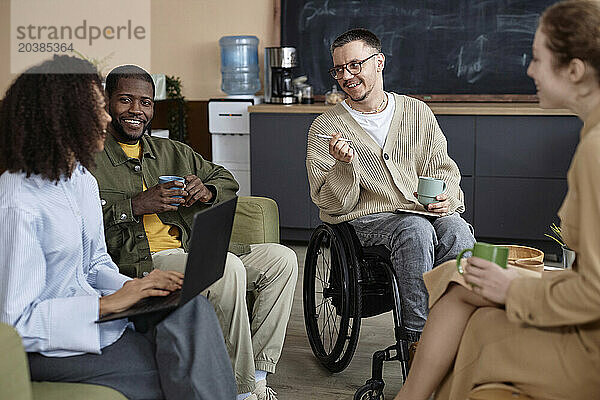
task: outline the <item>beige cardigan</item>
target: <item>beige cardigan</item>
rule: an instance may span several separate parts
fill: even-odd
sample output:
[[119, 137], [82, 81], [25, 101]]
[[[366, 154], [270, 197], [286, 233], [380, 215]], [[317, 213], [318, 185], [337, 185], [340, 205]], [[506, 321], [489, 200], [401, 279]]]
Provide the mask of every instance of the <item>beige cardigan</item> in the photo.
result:
[[[541, 278], [523, 273], [511, 282], [507, 295], [505, 307], [482, 307], [472, 314], [463, 334], [454, 365], [436, 392], [436, 400], [465, 399], [472, 387], [491, 382], [510, 382], [520, 390], [536, 398], [589, 400], [600, 398], [600, 142], [600, 106], [585, 121], [580, 140], [568, 173], [568, 192], [559, 213], [563, 238], [577, 254], [572, 270], [543, 272]], [[430, 309], [445, 292], [452, 281], [469, 288], [457, 271], [455, 261], [448, 261], [423, 275], [429, 293]]]
[[[443, 179], [446, 183], [450, 206], [449, 212], [464, 212], [463, 192], [460, 188], [460, 173], [456, 163], [447, 155], [447, 142], [432, 112], [426, 104], [416, 99], [394, 93], [396, 107], [383, 150], [359, 125], [340, 103], [316, 118], [309, 129], [306, 164], [312, 201], [320, 208], [320, 220], [330, 223], [349, 221], [361, 216], [382, 212], [392, 212], [398, 209], [425, 211], [413, 194], [417, 188], [419, 175]], [[328, 153], [328, 141], [318, 138], [316, 134], [330, 135], [340, 131], [343, 137], [351, 140], [356, 156], [351, 163], [338, 162]]]
[[600, 196], [600, 108], [597, 108], [585, 121], [580, 140], [567, 175], [568, 183], [568, 192], [558, 213], [561, 220], [562, 236], [568, 246], [577, 253], [573, 270], [549, 275], [543, 279], [516, 279], [511, 283], [506, 302], [506, 310], [510, 321], [522, 322], [539, 327], [574, 326], [580, 337], [582, 344], [588, 351], [596, 354], [600, 364]]

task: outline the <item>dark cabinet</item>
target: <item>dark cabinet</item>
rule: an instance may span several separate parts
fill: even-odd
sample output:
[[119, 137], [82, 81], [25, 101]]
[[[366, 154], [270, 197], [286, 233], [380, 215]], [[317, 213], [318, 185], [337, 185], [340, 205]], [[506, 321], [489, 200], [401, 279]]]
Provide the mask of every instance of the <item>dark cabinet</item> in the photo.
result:
[[316, 208], [310, 199], [308, 182], [305, 165], [306, 145], [306, 136], [310, 125], [317, 115], [311, 114], [263, 114], [251, 113], [250, 118], [250, 138], [251, 180], [252, 194], [273, 198], [278, 204], [280, 212], [280, 224], [282, 228], [282, 238], [286, 238], [287, 229], [308, 229], [315, 224], [311, 220], [312, 207]]
[[551, 179], [565, 179], [570, 162], [578, 141], [581, 124], [576, 117], [554, 116], [479, 116], [475, 118], [477, 135], [476, 156], [477, 161], [475, 176], [521, 177]]
[[503, 177], [475, 177], [475, 184], [476, 188], [475, 193], [476, 204], [474, 218], [477, 237], [490, 237], [494, 238], [542, 240], [550, 224], [558, 221], [556, 214], [567, 191], [566, 179], [513, 178]]
[[[462, 216], [474, 226], [477, 238], [515, 239], [540, 241], [551, 223], [557, 221], [556, 213], [567, 190], [566, 173], [576, 146], [581, 123], [575, 116], [521, 116], [437, 115], [438, 122], [447, 139], [449, 155], [457, 162], [462, 175], [461, 184], [465, 197], [466, 212]], [[251, 113], [250, 124], [252, 191], [254, 195], [267, 196], [276, 200], [280, 209], [281, 237], [285, 240], [307, 240], [310, 233], [320, 222], [318, 208], [311, 202], [305, 166], [306, 136], [310, 125], [318, 114]]]
[[475, 168], [475, 122], [473, 116], [452, 116], [442, 115], [436, 116], [439, 125], [447, 140], [448, 150], [448, 154], [457, 164], [460, 170], [462, 176], [473, 176]]

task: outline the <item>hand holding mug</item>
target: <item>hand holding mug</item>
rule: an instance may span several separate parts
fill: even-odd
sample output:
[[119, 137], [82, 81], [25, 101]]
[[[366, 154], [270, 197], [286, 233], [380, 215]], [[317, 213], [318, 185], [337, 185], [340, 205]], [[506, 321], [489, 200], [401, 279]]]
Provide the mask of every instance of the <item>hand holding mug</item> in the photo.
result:
[[[504, 304], [511, 281], [518, 276], [517, 272], [511, 269], [507, 269], [507, 265], [509, 249], [506, 247], [479, 242], [474, 244], [473, 248], [464, 249], [457, 257], [457, 267], [458, 271], [471, 286], [474, 292], [491, 301], [500, 304]], [[464, 269], [461, 264], [461, 260], [464, 253], [470, 251], [474, 255], [467, 259]]]
[[437, 213], [441, 215], [444, 215], [448, 213], [450, 208], [450, 202], [446, 193], [442, 193], [436, 196], [431, 199], [423, 200], [423, 197], [419, 196], [417, 192], [414, 192], [414, 195], [418, 200], [421, 204], [423, 204], [426, 210], [432, 212]]
[[202, 203], [208, 202], [213, 199], [214, 194], [211, 190], [207, 188], [201, 180], [195, 175], [185, 175], [186, 186], [186, 190], [188, 194], [185, 198], [185, 202], [184, 206], [188, 207], [193, 205], [197, 201], [204, 202]]
[[166, 179], [167, 176], [160, 176], [158, 184], [143, 191], [131, 199], [132, 209], [134, 216], [159, 213], [167, 211], [176, 211], [179, 205], [183, 204], [185, 201], [184, 197], [189, 194], [184, 189], [184, 179], [180, 177], [168, 177], [178, 179]]
[[447, 188], [447, 184], [443, 180], [430, 177], [420, 176], [418, 182], [418, 186], [415, 195], [419, 201], [425, 208], [427, 210], [441, 214], [445, 214], [449, 211], [450, 203], [447, 195], [445, 192]]
[[505, 304], [508, 291], [512, 280], [518, 277], [518, 272], [514, 269], [499, 268], [497, 264], [488, 260], [474, 256], [467, 259], [463, 275], [465, 282], [471, 285], [473, 291], [483, 297], [497, 304]]

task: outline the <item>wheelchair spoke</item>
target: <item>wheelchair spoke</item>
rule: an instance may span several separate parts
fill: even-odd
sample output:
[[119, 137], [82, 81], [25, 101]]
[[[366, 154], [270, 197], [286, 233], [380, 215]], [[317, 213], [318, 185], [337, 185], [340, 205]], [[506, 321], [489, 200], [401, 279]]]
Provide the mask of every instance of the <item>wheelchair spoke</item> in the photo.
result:
[[335, 307], [332, 307], [327, 315], [327, 323], [326, 323], [329, 336], [329, 352], [333, 348], [335, 344], [334, 335], [337, 331], [339, 334], [339, 331], [336, 325], [337, 315], [336, 317], [335, 311]]
[[329, 300], [328, 298], [323, 298], [321, 302], [315, 306], [316, 309], [323, 306], [323, 304]]
[[[330, 332], [330, 324], [329, 326], [330, 318], [330, 310], [328, 307], [326, 313], [326, 318], [323, 329], [323, 344], [325, 344], [325, 334], [326, 330]], [[327, 352], [329, 353], [331, 349], [331, 344], [329, 341], [329, 347]]]
[[337, 318], [335, 310], [335, 307], [331, 306], [331, 311], [328, 316], [328, 323], [329, 341], [330, 351], [332, 350], [336, 343], [335, 339], [335, 332], [337, 331], [336, 322]]
[[[322, 339], [323, 346], [325, 346], [325, 333], [326, 329], [329, 329], [329, 309], [325, 307], [325, 311], [323, 315], [323, 323], [321, 335]], [[331, 345], [327, 351], [327, 353], [329, 353], [331, 349]]]
[[321, 286], [326, 287], [325, 285], [328, 284], [319, 277], [317, 275], [315, 278], [320, 281], [323, 285]]
[[322, 264], [321, 257], [317, 258], [317, 263], [315, 267], [315, 277], [321, 281], [323, 282], [323, 279], [320, 266], [319, 264]]

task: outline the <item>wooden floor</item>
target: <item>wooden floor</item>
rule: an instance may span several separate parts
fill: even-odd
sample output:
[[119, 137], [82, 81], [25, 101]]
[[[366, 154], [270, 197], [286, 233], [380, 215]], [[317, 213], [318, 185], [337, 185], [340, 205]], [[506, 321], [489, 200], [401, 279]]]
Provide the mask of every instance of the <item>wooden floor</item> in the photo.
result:
[[[299, 274], [293, 307], [282, 355], [277, 367], [276, 373], [268, 377], [268, 382], [278, 394], [279, 400], [332, 399], [353, 399], [354, 392], [370, 378], [371, 364], [372, 353], [394, 344], [393, 327], [393, 318], [391, 312], [362, 320], [359, 343], [355, 354], [348, 368], [341, 373], [331, 374], [318, 363], [311, 350], [306, 334], [303, 317], [302, 292], [302, 284], [303, 270], [306, 247], [298, 245], [288, 245], [297, 253], [299, 265]], [[393, 399], [402, 384], [399, 362], [389, 362], [384, 364], [385, 399]]]

